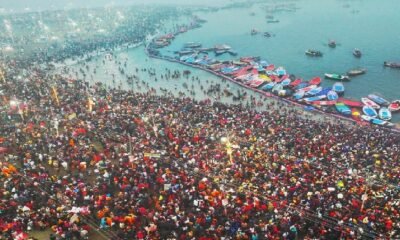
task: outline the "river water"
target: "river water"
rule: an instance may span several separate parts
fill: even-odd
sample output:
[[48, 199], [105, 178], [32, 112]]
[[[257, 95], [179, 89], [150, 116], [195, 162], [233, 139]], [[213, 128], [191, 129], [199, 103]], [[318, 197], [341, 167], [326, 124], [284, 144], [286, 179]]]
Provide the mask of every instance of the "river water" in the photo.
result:
[[[217, 44], [226, 43], [239, 53], [238, 57], [226, 56], [218, 57], [218, 59], [233, 59], [242, 56], [259, 56], [278, 66], [283, 66], [291, 73], [304, 79], [309, 79], [315, 76], [322, 76], [326, 73], [344, 73], [353, 68], [362, 67], [367, 69], [367, 74], [353, 78], [350, 82], [345, 83], [346, 90], [345, 97], [354, 99], [358, 99], [371, 93], [379, 94], [389, 100], [400, 99], [400, 70], [384, 68], [382, 63], [387, 60], [392, 61], [400, 61], [400, 16], [400, 3], [396, 0], [387, 0], [380, 2], [372, 0], [354, 1], [326, 0], [322, 1], [309, 0], [283, 2], [269, 1], [247, 8], [222, 10], [217, 12], [200, 12], [196, 14], [207, 21], [202, 27], [177, 36], [170, 46], [161, 51], [166, 55], [173, 55], [173, 51], [180, 50], [185, 42], [200, 42], [205, 47], [211, 47]], [[161, 73], [167, 69], [184, 71], [188, 67], [159, 60], [149, 59], [144, 55], [143, 48], [137, 48], [118, 53], [120, 57], [128, 59], [128, 65], [133, 71], [133, 67], [153, 67]], [[183, 90], [181, 82], [161, 81], [155, 82], [149, 78], [150, 86], [163, 87], [178, 91]], [[208, 81], [217, 82], [221, 80], [208, 73], [191, 69], [194, 75], [198, 76], [204, 85]], [[312, 58], [305, 56], [304, 51], [309, 48], [318, 49], [325, 54], [322, 58]], [[275, 36], [266, 39], [262, 34], [251, 36], [250, 32], [253, 28], [261, 32], [268, 31]], [[100, 76], [102, 72], [117, 71], [109, 64], [106, 71], [100, 71], [95, 78], [106, 80], [107, 75]], [[354, 48], [362, 49], [363, 55], [360, 60], [351, 55]], [[338, 45], [335, 49], [329, 48], [327, 44], [330, 39], [335, 39]], [[272, 15], [280, 23], [267, 23], [266, 15]], [[267, 10], [283, 4], [288, 6], [276, 11]], [[330, 80], [324, 80], [322, 85], [331, 86], [334, 82]], [[400, 114], [396, 114], [393, 119], [394, 123], [400, 121]], [[230, 88], [235, 92], [237, 87], [230, 83]], [[198, 91], [201, 98], [202, 93]]]

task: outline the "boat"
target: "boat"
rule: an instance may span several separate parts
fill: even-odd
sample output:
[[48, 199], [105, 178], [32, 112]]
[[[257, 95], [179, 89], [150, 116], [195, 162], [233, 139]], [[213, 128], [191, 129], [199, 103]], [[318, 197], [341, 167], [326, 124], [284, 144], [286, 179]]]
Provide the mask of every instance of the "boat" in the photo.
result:
[[400, 111], [400, 100], [396, 100], [391, 103], [390, 104], [388, 107], [388, 109], [392, 112]]
[[385, 61], [384, 64], [385, 67], [394, 68], [400, 68], [400, 63], [390, 62]]
[[270, 20], [267, 20], [267, 23], [278, 23], [281, 21], [277, 20], [272, 20], [274, 19]]
[[326, 98], [326, 95], [318, 95], [320, 96], [316, 96], [305, 98], [303, 98], [302, 101], [310, 103], [309, 102], [319, 101]]
[[335, 48], [336, 46], [336, 41], [332, 40], [331, 39], [328, 43], [328, 46], [332, 48]]
[[360, 121], [361, 113], [357, 108], [353, 108], [351, 109], [352, 113], [352, 115], [351, 113], [353, 119], [358, 121], [359, 119]]
[[305, 93], [304, 91], [298, 91], [293, 94], [293, 98], [296, 100], [299, 100], [304, 97]]
[[272, 93], [277, 94], [282, 90], [283, 90], [283, 86], [281, 84], [277, 84], [273, 87], [272, 92]]
[[379, 109], [381, 107], [378, 104], [368, 98], [361, 98], [361, 102], [366, 106], [367, 106], [371, 107], [375, 109]]
[[360, 108], [361, 108], [365, 105], [360, 101], [354, 100], [342, 98], [340, 98], [339, 97], [338, 102], [341, 102], [351, 107]]
[[294, 87], [296, 91], [297, 90], [298, 90], [306, 87], [310, 84], [307, 82], [301, 82]]
[[312, 96], [316, 95], [320, 92], [321, 92], [323, 88], [321, 87], [317, 87], [315, 88], [314, 88], [310, 90], [305, 93], [306, 96]]
[[312, 79], [309, 81], [310, 86], [311, 85], [319, 85], [322, 81], [323, 80], [319, 77], [316, 77]]
[[315, 101], [311, 103], [314, 104], [322, 106], [332, 106], [336, 104], [338, 102], [334, 101]]
[[339, 82], [338, 82], [334, 84], [333, 83], [332, 89], [339, 95], [340, 95], [344, 94], [345, 89], [343, 83]]
[[388, 108], [381, 108], [378, 113], [380, 119], [387, 121], [390, 121], [392, 117], [392, 115]]
[[259, 32], [255, 29], [252, 29], [251, 31], [251, 35], [257, 35], [258, 33]]
[[360, 68], [356, 69], [353, 69], [348, 71], [347, 74], [349, 76], [356, 76], [361, 75], [366, 73], [366, 69]]
[[331, 101], [337, 100], [338, 98], [338, 94], [334, 91], [332, 90], [328, 92], [327, 95], [327, 99]]
[[337, 74], [333, 74], [325, 73], [325, 78], [333, 80], [345, 81], [349, 81], [350, 80], [349, 76]]
[[214, 51], [216, 56], [219, 56], [224, 54], [228, 52], [228, 50], [216, 50]]
[[376, 118], [364, 115], [361, 116], [362, 120], [369, 122], [376, 125], [389, 127], [393, 127], [395, 125], [391, 123], [387, 121], [386, 121]]
[[273, 87], [277, 84], [275, 82], [271, 82], [267, 84], [262, 87], [261, 90], [266, 91], [271, 91], [269, 90], [273, 89]]
[[369, 106], [364, 106], [362, 109], [364, 114], [371, 117], [377, 117], [378, 115], [378, 114], [375, 109]]
[[236, 51], [230, 50], [228, 51], [227, 51], [230, 55], [235, 56], [239, 55], [238, 54]]
[[278, 96], [283, 97], [287, 97], [292, 95], [293, 93], [294, 92], [290, 89], [284, 89], [278, 92]]
[[268, 38], [273, 36], [272, 35], [272, 34], [268, 32], [264, 32], [263, 36]]
[[369, 94], [367, 97], [376, 103], [383, 106], [389, 106], [390, 102], [389, 102], [385, 99], [381, 97], [374, 94]]
[[316, 95], [326, 95], [333, 89], [330, 87], [326, 88], [324, 88]]
[[298, 90], [298, 91], [302, 91], [307, 92], [315, 88], [317, 88], [317, 86], [315, 85], [310, 85], [306, 87]]
[[287, 78], [285, 79], [280, 83], [285, 87], [286, 87], [290, 85], [291, 81], [289, 78]]
[[355, 48], [353, 51], [353, 55], [357, 58], [361, 58], [362, 54], [362, 53], [359, 49]]
[[199, 48], [203, 45], [201, 43], [189, 42], [187, 43], [185, 43], [184, 46], [186, 48]]
[[346, 105], [342, 103], [336, 103], [335, 106], [338, 112], [344, 115], [351, 115], [351, 113], [352, 113], [350, 108]]
[[322, 57], [323, 55], [323, 53], [317, 50], [309, 49], [310, 50], [306, 50], [305, 53], [306, 55], [314, 57]]

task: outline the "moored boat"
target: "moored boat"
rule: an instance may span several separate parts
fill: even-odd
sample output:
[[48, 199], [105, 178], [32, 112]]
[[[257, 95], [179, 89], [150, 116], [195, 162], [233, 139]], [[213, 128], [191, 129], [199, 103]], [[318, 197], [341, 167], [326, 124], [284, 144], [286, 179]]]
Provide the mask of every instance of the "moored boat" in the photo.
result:
[[383, 106], [387, 106], [391, 103], [389, 102], [385, 99], [381, 97], [374, 94], [369, 94], [367, 97], [376, 103]]
[[363, 120], [371, 123], [377, 125], [389, 127], [393, 127], [395, 125], [391, 123], [387, 121], [386, 121], [376, 118], [364, 115], [361, 116], [362, 120]]
[[381, 108], [378, 113], [380, 119], [387, 121], [390, 121], [392, 117], [392, 115], [388, 108]]
[[305, 51], [305, 54], [309, 56], [316, 57], [322, 57], [323, 55], [324, 54], [320, 51], [311, 49], [309, 49]]
[[312, 85], [319, 85], [322, 81], [323, 80], [319, 77], [315, 77], [309, 81], [309, 84]]
[[334, 91], [332, 90], [328, 92], [327, 95], [327, 99], [333, 101], [338, 99], [338, 94]]
[[306, 87], [310, 84], [307, 82], [302, 82], [298, 84], [295, 88], [296, 91]]
[[351, 115], [351, 113], [352, 113], [350, 108], [344, 104], [342, 103], [336, 103], [335, 106], [338, 112], [344, 115]]
[[361, 102], [366, 106], [367, 106], [371, 107], [375, 109], [379, 109], [381, 107], [378, 104], [371, 100], [372, 99], [367, 98], [363, 97], [365, 98], [361, 98]]
[[361, 102], [356, 100], [347, 99], [343, 98], [339, 98], [338, 101], [343, 103], [351, 107], [353, 107], [360, 108], [364, 106], [365, 105]]
[[302, 91], [307, 92], [315, 88], [317, 88], [317, 86], [315, 85], [309, 85], [309, 86], [302, 88], [296, 91]]
[[336, 45], [336, 41], [332, 40], [331, 39], [328, 43], [328, 46], [332, 48], [335, 48], [337, 44]]
[[320, 96], [316, 96], [305, 98], [304, 97], [301, 101], [307, 102], [308, 103], [316, 101], [319, 101], [326, 98], [326, 95], [318, 95]]
[[400, 111], [400, 100], [396, 100], [391, 103], [390, 104], [388, 107], [389, 110], [393, 112]]
[[273, 89], [272, 88], [277, 84], [275, 82], [271, 82], [267, 84], [262, 87], [261, 90], [265, 91], [269, 91]]
[[361, 75], [366, 73], [366, 69], [360, 68], [356, 69], [353, 69], [348, 71], [347, 74], [349, 76], [356, 76]]
[[370, 117], [377, 117], [378, 115], [378, 114], [375, 109], [369, 106], [364, 106], [362, 109], [364, 114]]
[[287, 97], [292, 95], [293, 93], [294, 92], [290, 89], [284, 89], [278, 92], [278, 96], [283, 97]]
[[305, 93], [304, 91], [298, 91], [293, 94], [293, 98], [296, 100], [299, 100], [304, 97]]
[[361, 116], [361, 112], [356, 108], [353, 108], [351, 109], [352, 113], [352, 118], [355, 120], [359, 121]]
[[321, 87], [317, 87], [312, 89], [308, 91], [307, 91], [305, 95], [308, 96], [312, 96], [316, 95], [320, 92], [321, 92], [323, 88]]
[[290, 86], [289, 85], [291, 82], [292, 81], [288, 78], [284, 79], [281, 83], [284, 87]]
[[353, 50], [353, 55], [357, 58], [361, 58], [362, 54], [361, 50], [360, 50], [356, 48]]
[[349, 76], [346, 75], [334, 74], [325, 73], [325, 78], [333, 80], [342, 81], [348, 81], [350, 80]]
[[314, 104], [322, 106], [332, 106], [336, 104], [338, 102], [334, 101], [331, 101], [327, 100], [329, 101], [325, 101], [321, 100], [323, 101], [315, 101], [311, 103]]
[[334, 92], [335, 91], [338, 95], [340, 95], [344, 94], [345, 88], [343, 84], [344, 83], [338, 82], [334, 84], [333, 84], [332, 88]]
[[330, 87], [326, 87], [328, 88], [324, 88], [316, 95], [326, 95], [333, 89]]
[[185, 43], [184, 46], [186, 48], [199, 48], [203, 45], [201, 43], [191, 42], [187, 42], [189, 43]]
[[400, 68], [400, 63], [393, 62], [389, 62], [385, 61], [384, 64], [385, 67], [394, 68]]
[[282, 89], [283, 91], [283, 86], [279, 83], [277, 84], [273, 87], [272, 92], [273, 93], [277, 95], [278, 95], [278, 94]]
[[298, 86], [302, 81], [302, 79], [295, 79], [294, 81], [289, 84], [289, 86], [293, 88], [294, 87]]

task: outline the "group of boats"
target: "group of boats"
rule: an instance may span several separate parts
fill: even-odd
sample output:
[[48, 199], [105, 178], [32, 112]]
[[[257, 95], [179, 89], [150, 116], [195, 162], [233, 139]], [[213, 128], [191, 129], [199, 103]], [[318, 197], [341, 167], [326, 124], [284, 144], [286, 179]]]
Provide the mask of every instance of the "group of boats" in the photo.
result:
[[[309, 49], [305, 51], [305, 53], [307, 56], [316, 57], [322, 57], [323, 55], [324, 54], [320, 51], [315, 49]], [[384, 67], [395, 68], [400, 69], [400, 62], [393, 62], [385, 61], [383, 64]], [[355, 48], [352, 53], [354, 57], [359, 58], [361, 58], [363, 54], [362, 53], [360, 49], [356, 48]], [[331, 40], [328, 42], [328, 46], [331, 48], [336, 48], [337, 44], [335, 40]], [[353, 73], [353, 76], [363, 74], [366, 72], [364, 71], [357, 71]]]
[[370, 122], [374, 124], [385, 126], [392, 126], [390, 120], [393, 112], [400, 111], [400, 99], [391, 103], [376, 95], [372, 94], [360, 101], [343, 98], [345, 87], [342, 81], [346, 76], [335, 74], [325, 74], [325, 77], [330, 79], [339, 80], [330, 86], [321, 86], [322, 81], [322, 77], [315, 77], [307, 81], [296, 77], [287, 73], [283, 67], [277, 67], [258, 57], [244, 57], [234, 61], [220, 61], [210, 58], [206, 55], [202, 56], [198, 55], [194, 56], [185, 57], [185, 58], [180, 57], [179, 60], [189, 64], [198, 65], [214, 73], [219, 76], [226, 77], [238, 83], [257, 90], [270, 93], [285, 99], [305, 105], [311, 106], [327, 112], [336, 112], [342, 115], [353, 118]]

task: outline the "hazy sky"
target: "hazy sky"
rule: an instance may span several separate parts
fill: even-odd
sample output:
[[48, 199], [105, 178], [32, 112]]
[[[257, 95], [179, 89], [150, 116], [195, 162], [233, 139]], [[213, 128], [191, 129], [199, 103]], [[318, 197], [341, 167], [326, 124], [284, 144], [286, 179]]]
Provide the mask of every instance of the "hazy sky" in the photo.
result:
[[69, 8], [94, 7], [104, 6], [121, 5], [146, 4], [166, 4], [203, 5], [209, 5], [213, 6], [220, 5], [229, 2], [233, 0], [0, 0], [0, 8], [2, 12], [11, 10], [19, 12], [24, 11], [52, 10]]

